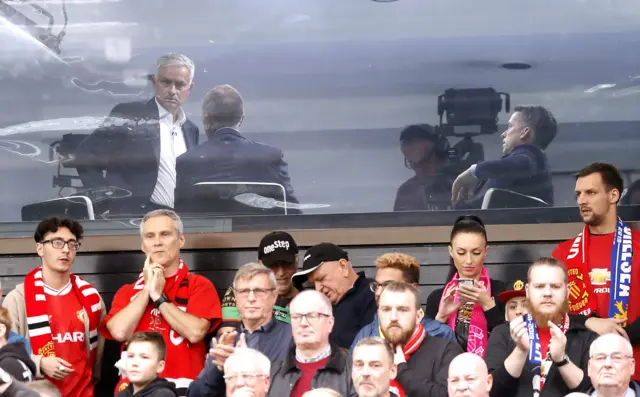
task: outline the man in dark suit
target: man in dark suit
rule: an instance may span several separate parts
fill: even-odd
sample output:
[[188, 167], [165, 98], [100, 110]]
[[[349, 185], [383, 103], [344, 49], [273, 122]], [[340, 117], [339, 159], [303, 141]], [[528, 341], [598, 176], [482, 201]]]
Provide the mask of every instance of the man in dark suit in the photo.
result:
[[[177, 176], [176, 201], [180, 203], [178, 209], [192, 212], [235, 212], [233, 209], [222, 209], [220, 201], [205, 201], [200, 205], [192, 201], [195, 184], [202, 182], [255, 182], [280, 184], [285, 188], [286, 203], [298, 203], [291, 185], [287, 164], [280, 149], [250, 140], [240, 134], [239, 129], [244, 117], [244, 104], [240, 93], [234, 88], [228, 85], [221, 85], [212, 89], [205, 95], [202, 106], [203, 122], [208, 141], [178, 158], [176, 166]], [[262, 194], [278, 201], [284, 201], [282, 194]], [[233, 196], [222, 207], [233, 208]], [[278, 213], [278, 208], [271, 212]]]
[[452, 186], [452, 200], [456, 209], [481, 208], [485, 193], [492, 188], [503, 189], [538, 198], [550, 205], [554, 205], [552, 178], [545, 150], [555, 137], [557, 130], [557, 121], [550, 111], [541, 106], [516, 106], [510, 118], [507, 130], [502, 133], [501, 137], [503, 141], [503, 157], [498, 160], [483, 161], [473, 165], [457, 177]]
[[127, 197], [111, 200], [109, 206], [110, 214], [142, 214], [157, 208], [173, 208], [176, 179], [175, 158], [198, 145], [199, 128], [186, 117], [182, 107], [191, 93], [195, 68], [193, 62], [182, 54], [171, 53], [158, 58], [156, 74], [152, 78], [155, 97], [148, 101], [117, 104], [100, 127], [81, 144], [77, 151], [77, 161], [82, 165], [76, 168], [85, 188], [114, 187], [132, 193]]

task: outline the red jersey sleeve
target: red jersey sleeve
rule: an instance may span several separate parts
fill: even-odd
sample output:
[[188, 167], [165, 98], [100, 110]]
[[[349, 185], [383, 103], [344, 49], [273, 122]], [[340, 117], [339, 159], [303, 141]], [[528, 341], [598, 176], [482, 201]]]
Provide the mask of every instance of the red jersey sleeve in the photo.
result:
[[568, 240], [570, 241], [565, 241], [557, 245], [552, 252], [552, 257], [560, 261], [566, 265], [565, 261], [567, 257], [568, 251], [573, 240]]
[[210, 320], [211, 324], [210, 331], [214, 330], [221, 323], [222, 314], [221, 305], [217, 291], [211, 281], [204, 277], [199, 275], [191, 275], [192, 279], [190, 280], [189, 291], [189, 295], [186, 312], [197, 317]]
[[132, 283], [121, 287], [117, 292], [114, 297], [109, 311], [102, 321], [99, 330], [100, 334], [106, 338], [111, 340], [115, 339], [111, 335], [107, 327], [107, 323], [117, 313], [128, 305], [130, 301], [131, 293], [133, 287]]

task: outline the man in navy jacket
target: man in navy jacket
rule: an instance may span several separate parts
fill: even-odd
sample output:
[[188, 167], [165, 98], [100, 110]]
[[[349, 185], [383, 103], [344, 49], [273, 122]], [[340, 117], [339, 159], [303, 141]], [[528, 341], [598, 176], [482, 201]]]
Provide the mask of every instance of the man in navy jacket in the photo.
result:
[[[193, 201], [191, 188], [196, 184], [202, 182], [254, 182], [279, 184], [285, 188], [286, 203], [298, 203], [290, 180], [287, 164], [280, 149], [250, 140], [240, 134], [239, 129], [244, 117], [244, 102], [238, 91], [229, 85], [221, 85], [210, 90], [203, 99], [203, 124], [208, 140], [177, 159], [176, 170], [177, 174], [176, 201], [177, 208], [184, 203], [186, 210], [196, 212], [209, 209], [205, 203], [205, 208], [192, 210], [197, 204]], [[283, 202], [282, 194], [272, 198]]]
[[555, 137], [557, 130], [557, 123], [553, 114], [542, 106], [517, 106], [514, 110], [509, 121], [507, 130], [502, 133], [501, 137], [503, 141], [503, 157], [498, 160], [484, 161], [473, 165], [457, 177], [453, 184], [452, 191], [452, 199], [456, 209], [475, 208], [480, 208], [485, 194], [490, 188], [496, 188], [508, 190], [541, 199], [549, 205], [553, 205], [553, 190], [552, 179], [546, 155], [544, 151]]

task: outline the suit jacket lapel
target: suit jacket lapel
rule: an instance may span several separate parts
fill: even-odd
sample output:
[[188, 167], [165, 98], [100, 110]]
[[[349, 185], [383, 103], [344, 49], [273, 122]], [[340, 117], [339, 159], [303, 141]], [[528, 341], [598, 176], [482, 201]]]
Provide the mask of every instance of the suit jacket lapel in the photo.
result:
[[185, 141], [186, 148], [189, 150], [196, 146], [197, 146], [197, 130], [193, 128], [191, 122], [187, 121], [182, 125], [183, 134]]
[[145, 117], [145, 132], [146, 136], [154, 154], [157, 164], [159, 164], [160, 158], [160, 132], [159, 115], [158, 106], [154, 96], [147, 104], [147, 114]]

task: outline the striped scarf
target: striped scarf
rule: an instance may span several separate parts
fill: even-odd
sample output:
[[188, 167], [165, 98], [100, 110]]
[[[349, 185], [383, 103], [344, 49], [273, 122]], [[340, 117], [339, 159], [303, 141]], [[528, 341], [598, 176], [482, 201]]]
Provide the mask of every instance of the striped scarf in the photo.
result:
[[[42, 267], [38, 267], [27, 274], [24, 281], [25, 301], [29, 337], [33, 354], [45, 356], [55, 356], [55, 343], [52, 337], [49, 319], [46, 296], [44, 289], [44, 282], [42, 278]], [[96, 358], [98, 341], [98, 327], [100, 322], [102, 305], [99, 293], [93, 286], [80, 277], [70, 274], [70, 280], [72, 291], [80, 301], [85, 313], [85, 329], [88, 329], [88, 335], [85, 339], [87, 347], [87, 355], [93, 364]], [[88, 327], [86, 326], [88, 317]]]

